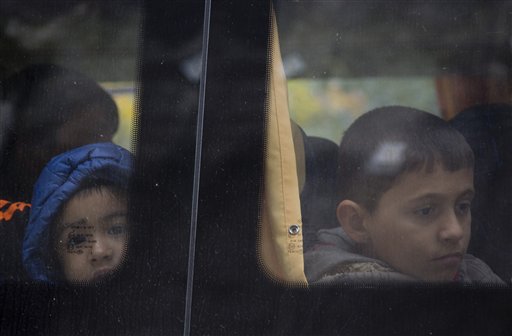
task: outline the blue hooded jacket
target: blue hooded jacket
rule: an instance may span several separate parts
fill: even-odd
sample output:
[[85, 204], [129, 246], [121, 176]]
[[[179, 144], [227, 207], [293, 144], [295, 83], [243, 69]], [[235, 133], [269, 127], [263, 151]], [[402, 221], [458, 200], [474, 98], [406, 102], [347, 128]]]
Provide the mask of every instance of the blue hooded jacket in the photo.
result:
[[78, 189], [83, 181], [92, 177], [108, 181], [116, 185], [123, 185], [127, 186], [132, 169], [132, 154], [124, 148], [111, 143], [98, 143], [83, 146], [61, 154], [55, 157], [46, 165], [35, 184], [29, 221], [25, 231], [22, 253], [22, 261], [28, 275], [34, 280], [49, 282], [56, 282], [56, 275], [49, 265], [49, 256], [52, 250], [50, 243], [50, 225], [63, 204], [69, 200]]

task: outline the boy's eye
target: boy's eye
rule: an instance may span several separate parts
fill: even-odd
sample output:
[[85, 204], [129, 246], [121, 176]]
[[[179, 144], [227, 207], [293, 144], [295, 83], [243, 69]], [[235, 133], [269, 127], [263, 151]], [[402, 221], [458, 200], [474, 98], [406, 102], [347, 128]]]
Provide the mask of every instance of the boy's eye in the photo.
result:
[[114, 225], [110, 227], [109, 228], [107, 231], [108, 234], [113, 235], [121, 235], [126, 233], [126, 229], [125, 225]]
[[69, 235], [68, 233], [68, 238], [67, 243], [68, 249], [73, 249], [79, 245], [85, 242], [86, 242], [86, 236], [82, 234], [70, 233]]
[[471, 209], [471, 203], [469, 202], [462, 202], [458, 204], [457, 203], [456, 209], [459, 214], [464, 215], [469, 213]]
[[425, 217], [433, 215], [435, 208], [432, 206], [425, 206], [414, 211], [415, 214], [422, 217]]

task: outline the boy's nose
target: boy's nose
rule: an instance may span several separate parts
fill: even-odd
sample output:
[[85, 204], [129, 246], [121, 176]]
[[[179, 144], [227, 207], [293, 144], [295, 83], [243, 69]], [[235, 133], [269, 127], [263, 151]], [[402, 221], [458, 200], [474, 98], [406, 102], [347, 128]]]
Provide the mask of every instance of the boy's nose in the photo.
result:
[[441, 240], [445, 242], [459, 242], [463, 238], [465, 233], [464, 222], [458, 218], [456, 214], [452, 211], [447, 215], [442, 224], [441, 229], [439, 233]]
[[104, 260], [110, 260], [112, 257], [112, 253], [113, 251], [107, 239], [99, 235], [92, 238], [91, 245], [91, 249], [90, 260], [93, 262]]

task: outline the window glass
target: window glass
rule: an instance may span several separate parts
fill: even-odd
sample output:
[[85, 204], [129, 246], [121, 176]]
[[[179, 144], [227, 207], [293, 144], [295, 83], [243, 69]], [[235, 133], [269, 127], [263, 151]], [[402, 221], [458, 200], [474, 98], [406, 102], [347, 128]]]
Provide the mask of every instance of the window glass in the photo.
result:
[[[498, 285], [511, 282], [512, 261], [503, 250], [510, 244], [506, 229], [498, 226], [506, 220], [509, 196], [500, 186], [508, 185], [508, 138], [512, 96], [510, 88], [511, 64], [509, 1], [480, 1], [443, 3], [420, 1], [395, 3], [370, 1], [310, 1], [300, 2], [278, 1], [276, 5], [280, 47], [287, 84], [290, 118], [303, 130], [302, 139], [296, 139], [304, 149], [304, 163], [297, 165], [299, 180], [302, 173], [306, 179], [300, 190], [306, 276], [311, 283], [326, 281], [337, 283], [394, 279], [398, 282], [408, 278], [413, 281], [441, 281]], [[414, 181], [402, 181], [422, 169], [411, 168], [411, 155], [430, 155], [434, 153], [434, 167], [451, 174], [467, 170], [472, 172], [453, 186], [464, 188], [448, 202], [433, 199], [406, 206], [413, 192], [404, 190], [386, 205], [389, 226], [381, 208], [391, 194], [403, 184], [413, 189]], [[436, 187], [435, 180], [454, 181], [456, 175], [438, 176], [430, 173], [415, 177], [425, 185], [414, 189], [416, 193], [437, 193], [448, 196], [447, 184]], [[459, 217], [453, 225], [458, 231], [450, 248], [436, 234], [446, 232], [446, 216], [451, 213]], [[415, 123], [427, 111], [426, 120], [436, 120], [459, 140], [436, 135], [438, 131], [425, 121]], [[421, 210], [430, 227], [420, 229], [412, 213]], [[463, 158], [463, 152], [474, 156], [474, 163]], [[369, 111], [373, 111], [359, 123], [353, 123]], [[487, 275], [482, 277], [471, 273], [477, 269]], [[430, 160], [419, 160], [420, 167]], [[405, 141], [407, 132], [411, 132], [410, 140]], [[435, 140], [436, 145], [424, 145]], [[419, 139], [417, 148], [413, 139]]]
[[[2, 253], [3, 265], [14, 265], [2, 275], [7, 279], [29, 280], [87, 282], [102, 278], [118, 268], [124, 258], [129, 230], [127, 219], [127, 192], [133, 167], [130, 151], [133, 151], [132, 135], [136, 112], [134, 103], [137, 74], [137, 50], [143, 13], [137, 1], [121, 7], [119, 3], [100, 4], [88, 1], [73, 1], [48, 6], [34, 2], [7, 2], [2, 4], [0, 46], [2, 51], [1, 72], [2, 104], [1, 116], [2, 122], [1, 163], [3, 172], [0, 185], [4, 226], [9, 226], [8, 232], [16, 236], [8, 246], [12, 250], [12, 255]], [[90, 208], [81, 215], [78, 210], [87, 208], [85, 204], [102, 199], [107, 206], [93, 217]], [[76, 263], [85, 262], [85, 256], [98, 250], [98, 257], [112, 262], [93, 262], [98, 266], [84, 265], [77, 268]], [[83, 204], [81, 194], [85, 190], [91, 190], [91, 194], [84, 195]], [[49, 239], [37, 239], [41, 233]], [[50, 160], [58, 155], [62, 155], [50, 164]], [[75, 212], [71, 203], [77, 201]]]
[[[454, 217], [467, 219], [472, 202], [473, 235], [468, 251], [484, 261], [506, 283], [511, 278], [508, 254], [502, 252], [510, 245], [507, 227], [495, 226], [509, 218], [508, 152], [506, 143], [508, 107], [510, 100], [510, 3], [502, 1], [435, 2], [429, 1], [216, 1], [211, 4], [209, 39], [204, 39], [205, 1], [108, 2], [84, 1], [12, 1], [0, 3], [0, 74], [2, 99], [0, 107], [0, 216], [0, 236], [9, 243], [1, 246], [0, 303], [2, 314], [0, 334], [79, 334], [106, 335], [147, 334], [371, 334], [378, 333], [409, 334], [422, 333], [445, 334], [479, 330], [499, 334], [509, 328], [510, 293], [498, 290], [468, 291], [459, 287], [388, 287], [351, 285], [306, 289], [306, 277], [312, 285], [308, 252], [318, 250], [317, 231], [339, 228], [337, 179], [339, 143], [345, 131], [360, 116], [373, 108], [398, 104], [420, 109], [449, 121], [466, 138], [475, 155], [474, 190], [465, 183], [471, 178], [458, 168], [447, 180], [445, 170], [426, 173], [434, 186], [439, 179], [465, 188], [450, 198]], [[65, 121], [67, 131], [45, 133], [47, 116], [64, 115], [49, 104], [35, 104], [47, 112], [16, 123], [17, 89], [30, 87], [11, 79], [23, 69], [40, 64], [53, 65], [41, 93], [45, 103], [61, 94], [49, 94], [51, 86], [61, 82], [58, 92], [81, 83], [74, 80], [58, 81], [61, 67], [85, 75], [115, 102], [118, 129], [109, 128], [111, 119], [100, 120], [96, 108], [86, 114], [89, 118]], [[97, 173], [89, 188], [64, 204], [38, 205], [32, 201], [32, 187], [49, 157], [83, 144], [82, 137], [94, 138], [93, 148], [100, 157], [114, 145], [97, 144], [105, 139], [119, 145], [116, 174]], [[22, 261], [25, 229], [34, 208], [59, 212], [54, 232], [56, 254], [49, 270], [61, 271], [73, 284], [29, 279]], [[93, 282], [84, 276], [79, 259], [101, 240], [92, 234], [101, 232], [125, 259], [117, 273], [104, 268], [92, 272]], [[404, 142], [387, 142], [369, 166], [374, 171], [384, 171], [404, 153]], [[444, 210], [430, 199], [406, 212], [424, 224]], [[475, 117], [459, 118], [463, 109], [482, 103], [501, 103]], [[406, 181], [405, 190], [385, 199], [391, 210], [405, 193], [425, 186]], [[399, 244], [401, 235], [392, 230], [387, 231], [385, 248]], [[335, 277], [347, 269], [335, 261], [335, 267], [318, 274]], [[14, 166], [4, 155], [18, 153], [25, 162]], [[357, 270], [381, 271], [389, 265], [372, 263]], [[457, 250], [440, 263], [452, 265], [460, 258]], [[399, 217], [378, 213], [390, 225]], [[203, 127], [198, 127], [199, 109], [204, 112]], [[25, 144], [21, 150], [11, 150], [18, 140]], [[501, 116], [496, 127], [486, 122]], [[197, 236], [191, 236], [191, 227], [196, 224]], [[357, 138], [372, 139], [376, 132]], [[277, 220], [268, 220], [277, 208]], [[80, 161], [80, 157], [72, 156], [68, 162]], [[404, 255], [415, 255], [415, 246]], [[108, 188], [97, 183], [109, 180]], [[202, 83], [205, 95], [198, 97]], [[133, 156], [132, 163], [120, 159]], [[273, 22], [272, 7], [278, 14]], [[129, 189], [118, 188], [119, 181]]]
[[[0, 5], [0, 86], [1, 92], [0, 127], [0, 234], [5, 242], [0, 249], [0, 285], [4, 288], [21, 287], [20, 296], [15, 300], [29, 300], [34, 306], [13, 309], [14, 314], [29, 315], [46, 326], [45, 334], [72, 334], [79, 329], [94, 334], [182, 332], [188, 249], [195, 135], [200, 67], [203, 2], [155, 3], [149, 6], [138, 2], [55, 1], [43, 4], [36, 1], [7, 1]], [[25, 330], [27, 334], [40, 333], [41, 323], [14, 322], [13, 330]], [[102, 311], [91, 306], [110, 307]], [[52, 316], [52, 322], [47, 321], [47, 313]], [[84, 319], [83, 311], [91, 312]], [[171, 316], [170, 308], [178, 313]]]
[[423, 110], [428, 110], [437, 115], [441, 115], [437, 101], [435, 82], [431, 77], [411, 77], [407, 78], [397, 77], [345, 78], [341, 77], [318, 79], [292, 78], [288, 80], [290, 112], [290, 117], [307, 130], [308, 135], [326, 138], [338, 143], [343, 133], [358, 116], [374, 108], [399, 103], [403, 105], [414, 106]]

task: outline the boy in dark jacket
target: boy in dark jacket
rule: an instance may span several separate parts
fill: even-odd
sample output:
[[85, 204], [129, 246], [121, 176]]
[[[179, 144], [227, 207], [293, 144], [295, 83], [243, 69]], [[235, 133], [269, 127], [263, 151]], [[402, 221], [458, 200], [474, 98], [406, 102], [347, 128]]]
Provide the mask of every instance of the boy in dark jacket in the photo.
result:
[[394, 106], [375, 109], [362, 116], [351, 125], [344, 135], [339, 152], [338, 185], [339, 197], [336, 212], [340, 228], [319, 231], [318, 237], [320, 244], [305, 254], [305, 269], [308, 280], [312, 282], [354, 282], [417, 281], [440, 282], [454, 281], [467, 283], [478, 282], [501, 284], [501, 280], [482, 261], [466, 253], [471, 231], [471, 202], [474, 194], [473, 181], [473, 152], [461, 135], [440, 118], [412, 108]]
[[52, 159], [44, 169], [35, 185], [29, 222], [26, 228], [22, 254], [24, 266], [29, 276], [34, 280], [49, 282], [67, 281], [73, 283], [95, 282], [113, 273], [123, 261], [128, 243], [129, 227], [127, 221], [127, 189], [132, 167], [131, 155], [127, 150], [111, 143], [99, 143], [81, 147], [64, 153]]

